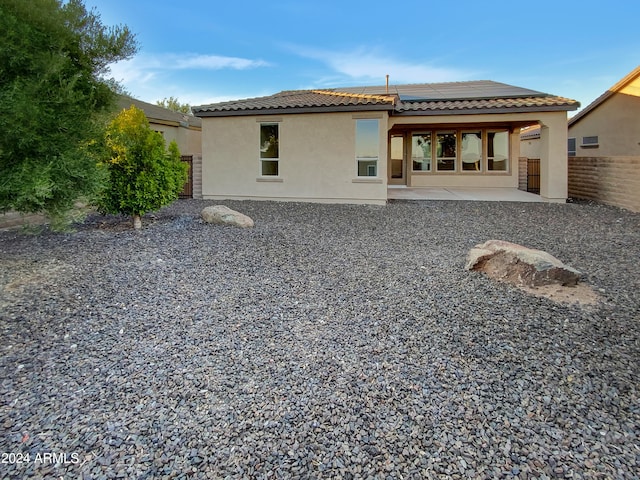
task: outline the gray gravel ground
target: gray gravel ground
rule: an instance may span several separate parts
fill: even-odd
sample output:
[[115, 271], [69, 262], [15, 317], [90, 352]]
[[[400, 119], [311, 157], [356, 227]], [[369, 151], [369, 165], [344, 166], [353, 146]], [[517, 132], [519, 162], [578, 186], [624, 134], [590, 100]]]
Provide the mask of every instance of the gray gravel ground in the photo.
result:
[[[143, 232], [130, 231], [127, 219], [94, 215], [70, 234], [0, 232], [0, 325], [1, 331], [0, 478], [102, 479], [107, 478], [343, 478], [410, 479], [433, 478], [640, 478], [640, 215], [597, 204], [532, 204], [472, 202], [399, 202], [380, 207], [259, 202], [221, 202], [254, 218], [256, 227], [248, 230], [202, 224], [198, 212], [211, 202], [184, 200], [146, 219]], [[596, 307], [558, 304], [463, 269], [468, 249], [493, 237], [548, 251], [584, 273], [584, 281], [600, 292], [602, 300]]]

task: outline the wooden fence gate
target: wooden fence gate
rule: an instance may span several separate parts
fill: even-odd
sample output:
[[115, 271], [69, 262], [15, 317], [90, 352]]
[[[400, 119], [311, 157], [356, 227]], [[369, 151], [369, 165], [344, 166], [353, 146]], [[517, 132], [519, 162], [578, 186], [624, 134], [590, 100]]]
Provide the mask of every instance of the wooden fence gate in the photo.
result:
[[192, 171], [193, 163], [193, 156], [189, 155], [183, 155], [180, 160], [188, 164], [188, 179], [184, 186], [183, 191], [179, 194], [179, 198], [193, 198], [193, 175]]
[[527, 192], [538, 194], [540, 193], [540, 159], [528, 159], [527, 164]]

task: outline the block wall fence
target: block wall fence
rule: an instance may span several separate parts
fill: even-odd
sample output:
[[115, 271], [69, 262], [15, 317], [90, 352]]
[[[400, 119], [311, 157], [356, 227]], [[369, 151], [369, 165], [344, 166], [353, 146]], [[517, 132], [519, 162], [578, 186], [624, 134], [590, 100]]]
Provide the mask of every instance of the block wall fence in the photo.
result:
[[595, 200], [604, 203], [624, 208], [636, 212], [640, 212], [640, 157], [568, 157], [568, 193], [570, 197], [574, 198]]

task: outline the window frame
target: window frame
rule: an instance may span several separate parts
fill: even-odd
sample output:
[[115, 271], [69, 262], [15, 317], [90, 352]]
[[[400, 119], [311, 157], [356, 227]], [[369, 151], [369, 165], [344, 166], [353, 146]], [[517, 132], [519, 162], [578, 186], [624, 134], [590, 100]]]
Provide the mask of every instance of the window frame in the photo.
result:
[[[571, 157], [575, 157], [577, 154], [577, 141], [576, 137], [569, 137], [567, 140], [567, 146], [568, 156]], [[571, 147], [571, 143], [573, 140], [573, 150]]]
[[[582, 137], [582, 141], [580, 147], [583, 148], [598, 148], [599, 146], [599, 139], [598, 135], [592, 135], [588, 136], [584, 136]], [[587, 141], [587, 139], [592, 140], [592, 139], [595, 141]]]
[[[459, 129], [460, 157], [460, 173], [468, 173], [477, 174], [482, 173], [485, 169], [486, 158], [485, 151], [486, 147], [485, 142], [486, 134], [486, 129], [478, 128], [473, 129], [469, 128], [469, 129]], [[464, 155], [462, 145], [464, 134], [476, 134], [480, 133], [480, 157], [478, 161], [473, 163], [477, 164], [475, 169], [465, 169]]]
[[[486, 128], [486, 172], [493, 174], [498, 173], [505, 174], [510, 172], [511, 154], [511, 138], [510, 132], [508, 128]], [[489, 138], [491, 133], [493, 133], [495, 138], [495, 133], [506, 133], [507, 137], [507, 154], [505, 160], [505, 169], [502, 170], [490, 169], [491, 162], [495, 162], [496, 157], [495, 152], [493, 156], [489, 157]]]
[[[435, 142], [432, 142], [435, 155], [433, 156], [435, 168], [435, 172], [440, 173], [445, 173], [450, 174], [458, 172], [459, 146], [459, 129], [447, 129], [445, 130], [434, 130], [435, 138]], [[454, 146], [455, 152], [455, 156], [451, 157], [439, 156], [437, 154], [439, 143], [438, 141], [439, 135], [451, 135], [452, 134], [455, 141]], [[448, 170], [440, 169], [439, 166], [441, 160], [449, 162], [453, 159], [453, 169]]]
[[[433, 152], [434, 146], [433, 137], [434, 132], [430, 130], [424, 131], [413, 131], [409, 132], [411, 136], [410, 152], [411, 169], [413, 173], [431, 173], [434, 171], [433, 166], [434, 162], [433, 161], [434, 157]], [[429, 153], [430, 155], [428, 159], [429, 163], [429, 168], [425, 170], [416, 170], [414, 167], [414, 162], [417, 163], [414, 159], [413, 152], [413, 141], [415, 136], [425, 136], [429, 135], [430, 139], [429, 140]], [[422, 156], [423, 160], [426, 157]], [[424, 164], [424, 160], [422, 163]]]
[[[355, 121], [354, 144], [355, 149], [356, 177], [361, 179], [372, 178], [380, 178], [379, 164], [380, 164], [380, 118], [356, 118]], [[358, 129], [359, 122], [376, 122], [377, 141], [376, 144], [376, 156], [359, 156], [358, 146], [359, 148], [359, 127]], [[360, 175], [360, 168], [362, 162], [364, 165], [364, 170], [368, 173], [364, 175]], [[375, 175], [369, 175], [371, 167], [375, 167]]]
[[[512, 175], [512, 157], [511, 147], [512, 143], [511, 132], [508, 127], [494, 127], [466, 125], [449, 128], [438, 126], [434, 128], [414, 129], [408, 129], [407, 136], [411, 138], [409, 157], [411, 162], [411, 175], [450, 175], [454, 174], [473, 175]], [[453, 170], [443, 170], [437, 168], [437, 133], [454, 133], [456, 141], [456, 156]], [[505, 170], [489, 170], [489, 133], [501, 133], [502, 131], [507, 135], [507, 157], [505, 161]], [[413, 168], [413, 141], [414, 135], [431, 135], [431, 170], [417, 170]], [[465, 169], [463, 163], [462, 138], [465, 133], [476, 133], [480, 133], [481, 156], [478, 169]], [[452, 157], [439, 157], [443, 158], [454, 158]]]
[[[259, 169], [260, 177], [269, 178], [275, 178], [280, 177], [280, 161], [281, 157], [280, 152], [280, 138], [281, 134], [280, 130], [280, 122], [270, 121], [259, 123], [259, 145], [258, 149], [259, 165]], [[273, 126], [277, 127], [276, 132], [275, 144], [277, 145], [276, 157], [269, 157], [263, 156], [263, 150], [264, 146], [263, 137], [263, 128], [268, 126]], [[276, 174], [265, 173], [265, 162], [275, 163]]]

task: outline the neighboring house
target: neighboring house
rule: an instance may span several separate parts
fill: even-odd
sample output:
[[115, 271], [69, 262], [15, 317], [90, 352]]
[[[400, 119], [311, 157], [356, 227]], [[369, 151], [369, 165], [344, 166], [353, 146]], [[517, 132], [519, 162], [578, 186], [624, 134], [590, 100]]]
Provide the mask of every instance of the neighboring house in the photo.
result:
[[201, 131], [202, 122], [200, 118], [172, 111], [163, 107], [145, 102], [126, 96], [120, 96], [118, 100], [118, 106], [123, 109], [129, 108], [133, 105], [144, 111], [152, 129], [161, 133], [164, 137], [167, 144], [175, 139], [184, 161], [190, 164], [189, 180], [181, 197], [187, 197], [202, 198], [202, 153]]
[[580, 106], [577, 101], [491, 81], [464, 82], [288, 91], [269, 96], [193, 107], [194, 114], [202, 119], [203, 171], [202, 198], [221, 199], [259, 199], [357, 203], [386, 203], [388, 185], [416, 187], [518, 187], [519, 132], [522, 126], [541, 124], [541, 196], [548, 201], [564, 202], [567, 197], [566, 126], [567, 112]]
[[534, 125], [521, 129], [520, 137], [520, 156], [527, 158], [540, 158], [540, 142], [541, 134], [539, 125]]
[[[144, 111], [152, 129], [162, 133], [168, 144], [172, 140], [176, 140], [183, 159], [190, 164], [189, 179], [181, 195], [184, 198], [189, 197], [202, 198], [202, 171], [201, 122], [200, 118], [179, 113], [126, 96], [119, 96], [117, 103], [118, 108], [127, 109], [133, 105]], [[39, 215], [23, 215], [12, 211], [0, 215], [0, 229], [24, 225], [34, 225], [49, 221], [46, 217]]]
[[540, 193], [540, 165], [541, 133], [540, 125], [536, 125], [521, 128], [520, 140], [519, 177], [519, 189], [534, 193]]
[[640, 155], [640, 67], [638, 67], [586, 107], [570, 119], [568, 123], [568, 150], [569, 156], [591, 157], [636, 156]]
[[640, 67], [639, 66], [568, 121], [568, 145], [569, 167], [568, 189], [571, 197], [596, 200], [640, 212]]

